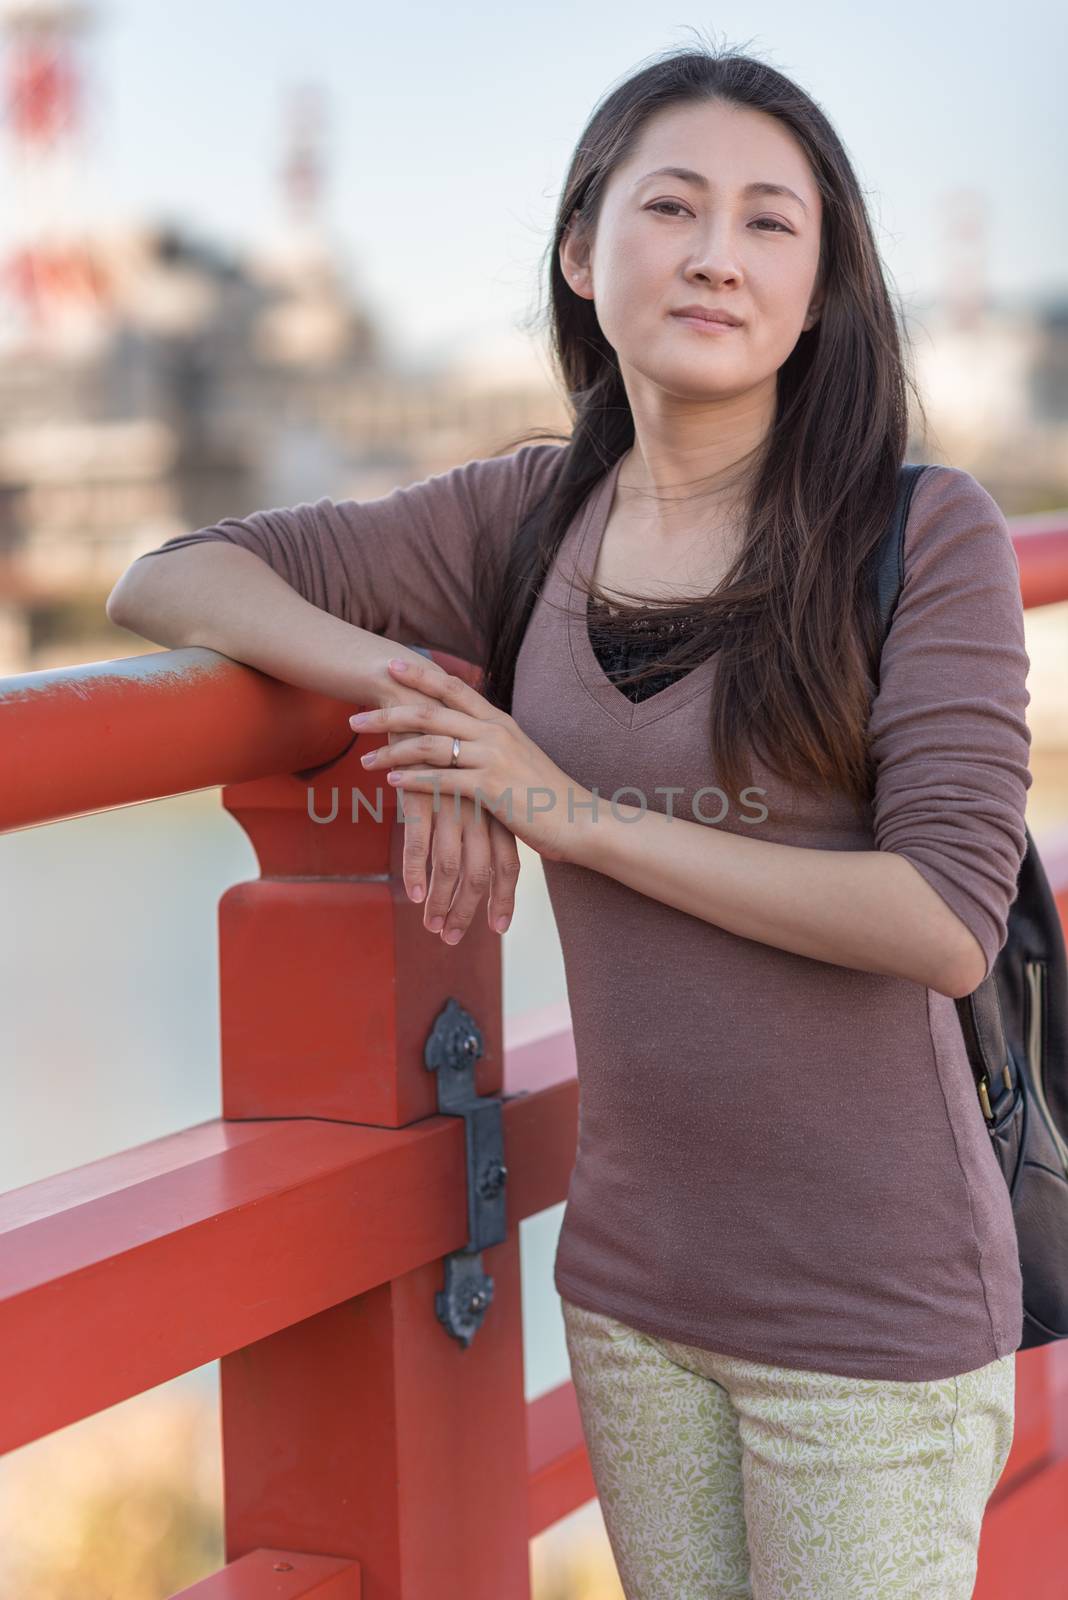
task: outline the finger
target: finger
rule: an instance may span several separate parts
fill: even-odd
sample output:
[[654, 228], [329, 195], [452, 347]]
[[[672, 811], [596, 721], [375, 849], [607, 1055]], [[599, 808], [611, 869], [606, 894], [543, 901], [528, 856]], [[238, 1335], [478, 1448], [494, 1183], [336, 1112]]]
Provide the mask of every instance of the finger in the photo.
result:
[[360, 758], [363, 765], [371, 765], [378, 764], [388, 766], [395, 756], [399, 759], [403, 758], [406, 752], [410, 755], [413, 748], [420, 739], [429, 739], [438, 737], [397, 731], [389, 731], [386, 744], [377, 746], [366, 754], [377, 758], [377, 762], [368, 762], [365, 757]]
[[362, 733], [382, 731], [426, 732], [451, 737], [455, 734], [467, 739], [475, 738], [484, 731], [487, 722], [495, 722], [501, 719], [475, 717], [457, 707], [450, 707], [426, 698], [418, 701], [380, 706], [372, 710], [355, 714], [348, 720], [355, 731]]
[[457, 944], [469, 926], [479, 903], [490, 890], [491, 880], [491, 852], [489, 832], [485, 819], [475, 820], [473, 805], [465, 800], [461, 810], [462, 849], [460, 877], [447, 916], [442, 936], [447, 944]]
[[[402, 879], [407, 897], [414, 903], [423, 903], [427, 892], [427, 863], [430, 846], [434, 805], [434, 795], [408, 792], [403, 795]], [[402, 743], [406, 735], [390, 734], [388, 747], [381, 747], [382, 757], [388, 757], [397, 744]]]
[[433, 796], [427, 794], [407, 793], [404, 797], [403, 843], [402, 848], [402, 878], [408, 898], [419, 904], [427, 895], [426, 866], [431, 837], [433, 814]]
[[492, 890], [486, 906], [490, 929], [503, 934], [510, 924], [514, 910], [516, 887], [520, 870], [520, 860], [516, 838], [499, 820], [491, 815], [488, 819], [492, 872]]
[[[483, 774], [479, 769], [447, 766], [426, 770], [402, 767], [385, 772], [385, 778], [391, 789], [428, 794], [436, 800], [439, 811], [459, 805], [456, 796], [468, 798], [474, 803], [476, 789]], [[499, 795], [486, 795], [483, 787], [480, 796], [484, 810], [496, 811], [504, 808], [507, 798], [507, 789]]]
[[462, 831], [459, 815], [459, 807], [450, 797], [435, 814], [431, 848], [431, 878], [423, 924], [432, 932], [442, 932], [460, 877], [463, 856]]
[[[454, 736], [428, 733], [400, 735], [390, 733], [388, 745], [378, 747], [365, 753], [359, 760], [367, 770], [405, 766], [431, 766], [443, 769], [455, 768], [453, 761]], [[488, 753], [475, 739], [460, 739], [463, 765], [486, 766]]]
[[393, 681], [405, 684], [440, 701], [448, 708], [457, 710], [479, 720], [510, 721], [510, 717], [494, 706], [482, 695], [457, 675], [448, 673], [434, 663], [426, 661], [416, 663], [391, 660], [388, 665]]

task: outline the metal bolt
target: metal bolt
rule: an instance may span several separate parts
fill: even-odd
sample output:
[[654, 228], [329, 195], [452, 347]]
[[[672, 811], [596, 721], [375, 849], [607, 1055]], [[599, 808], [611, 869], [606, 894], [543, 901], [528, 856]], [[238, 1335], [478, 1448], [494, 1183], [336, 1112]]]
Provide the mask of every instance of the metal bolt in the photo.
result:
[[491, 1162], [484, 1170], [479, 1185], [479, 1192], [484, 1196], [489, 1197], [499, 1192], [506, 1182], [507, 1174], [507, 1167], [501, 1162]]

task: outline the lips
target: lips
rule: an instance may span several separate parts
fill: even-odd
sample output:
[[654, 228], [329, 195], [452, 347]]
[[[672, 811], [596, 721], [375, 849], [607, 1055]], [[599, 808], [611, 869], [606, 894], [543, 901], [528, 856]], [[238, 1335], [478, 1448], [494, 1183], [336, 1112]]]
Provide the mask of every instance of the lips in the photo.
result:
[[676, 313], [672, 316], [682, 327], [704, 339], [724, 339], [728, 334], [740, 331], [740, 326], [726, 321], [704, 317]]
[[674, 316], [718, 323], [729, 326], [740, 326], [740, 320], [732, 314], [721, 310], [715, 310], [694, 305], [676, 309], [670, 314]]

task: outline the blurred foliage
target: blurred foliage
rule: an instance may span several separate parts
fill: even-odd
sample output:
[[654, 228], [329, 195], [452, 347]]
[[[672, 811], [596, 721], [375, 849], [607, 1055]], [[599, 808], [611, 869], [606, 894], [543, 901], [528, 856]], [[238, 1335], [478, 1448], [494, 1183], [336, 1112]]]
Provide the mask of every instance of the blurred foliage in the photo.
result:
[[221, 1469], [216, 1408], [211, 1396], [178, 1385], [150, 1392], [28, 1445], [5, 1458], [0, 1486], [0, 1520], [5, 1554], [0, 1576], [0, 1600], [166, 1600], [223, 1565]]
[[[0, 1527], [5, 1553], [0, 1575], [0, 1600], [163, 1600], [219, 1570], [224, 1562], [221, 1449], [215, 1396], [202, 1384], [180, 1379], [34, 1442], [0, 1460]], [[624, 1600], [597, 1503], [592, 1502], [531, 1542], [532, 1600]]]
[[107, 617], [105, 607], [109, 590], [73, 594], [64, 598], [35, 604], [28, 613], [30, 645], [34, 650], [62, 643], [76, 644], [79, 640], [97, 637], [114, 627]]
[[626, 1600], [612, 1556], [599, 1504], [592, 1502], [531, 1541], [531, 1566], [532, 1600]]

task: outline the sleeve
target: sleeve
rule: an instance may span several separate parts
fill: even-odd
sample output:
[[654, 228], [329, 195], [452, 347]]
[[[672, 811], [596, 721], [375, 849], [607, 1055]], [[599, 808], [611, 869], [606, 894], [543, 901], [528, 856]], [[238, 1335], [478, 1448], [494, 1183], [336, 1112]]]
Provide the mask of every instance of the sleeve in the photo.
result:
[[476, 459], [369, 501], [320, 499], [286, 508], [258, 511], [244, 518], [225, 518], [213, 526], [173, 537], [137, 559], [145, 561], [198, 542], [219, 541], [238, 545], [261, 558], [307, 601], [339, 618], [400, 643], [427, 646], [475, 663], [483, 660], [483, 642], [477, 635], [471, 606], [476, 562], [503, 557], [523, 515], [549, 489], [566, 445], [535, 442], [504, 456]]
[[1018, 564], [1004, 516], [990, 494], [965, 470], [936, 465], [924, 473], [915, 490], [906, 528], [903, 587], [881, 658], [879, 688], [873, 701], [869, 727], [876, 772], [872, 825], [876, 848], [903, 854], [974, 934], [985, 956], [987, 976], [1007, 938], [1007, 921], [1026, 844], [1025, 815], [1031, 736], [1026, 720], [1028, 660]]

